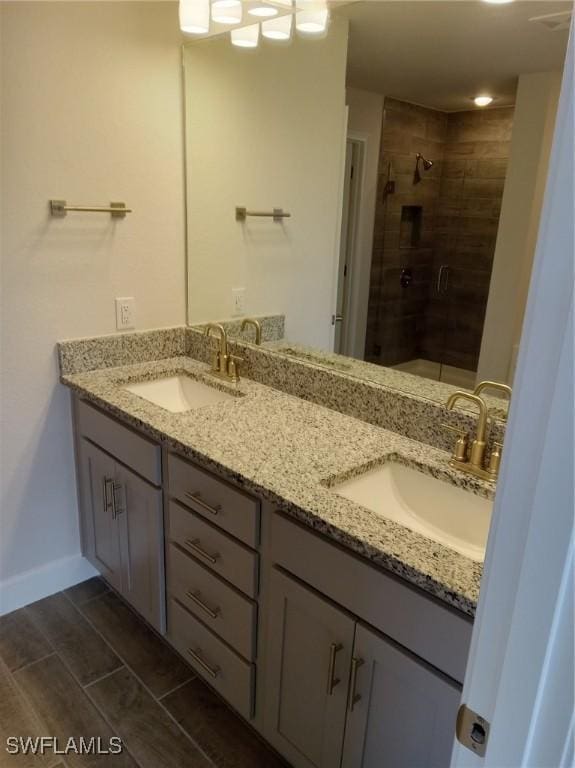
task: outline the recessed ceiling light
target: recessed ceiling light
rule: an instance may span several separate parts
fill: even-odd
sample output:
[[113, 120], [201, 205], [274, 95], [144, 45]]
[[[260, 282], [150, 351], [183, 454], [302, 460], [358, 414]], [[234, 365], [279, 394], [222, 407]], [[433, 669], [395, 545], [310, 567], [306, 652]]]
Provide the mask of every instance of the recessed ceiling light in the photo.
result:
[[473, 99], [474, 103], [479, 107], [485, 107], [493, 102], [493, 97], [486, 95], [480, 95]]
[[515, 1], [513, 0], [482, 0], [485, 2], [491, 4], [507, 4]]

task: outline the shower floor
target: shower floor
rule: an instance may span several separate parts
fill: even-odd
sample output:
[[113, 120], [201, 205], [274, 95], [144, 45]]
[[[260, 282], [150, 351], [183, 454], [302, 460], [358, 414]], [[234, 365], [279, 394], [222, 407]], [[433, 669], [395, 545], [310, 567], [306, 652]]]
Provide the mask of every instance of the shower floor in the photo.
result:
[[476, 372], [463, 369], [423, 359], [414, 359], [391, 367], [395, 369], [456, 386], [471, 389], [475, 388], [476, 376]]

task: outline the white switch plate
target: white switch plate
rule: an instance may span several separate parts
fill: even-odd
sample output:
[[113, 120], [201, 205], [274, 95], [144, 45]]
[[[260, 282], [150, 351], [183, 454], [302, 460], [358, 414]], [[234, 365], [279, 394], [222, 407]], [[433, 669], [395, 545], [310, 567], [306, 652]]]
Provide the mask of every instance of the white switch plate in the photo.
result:
[[240, 316], [245, 314], [245, 288], [232, 288], [233, 316]]
[[134, 297], [120, 297], [115, 299], [116, 311], [116, 326], [117, 330], [126, 330], [135, 328], [135, 301]]

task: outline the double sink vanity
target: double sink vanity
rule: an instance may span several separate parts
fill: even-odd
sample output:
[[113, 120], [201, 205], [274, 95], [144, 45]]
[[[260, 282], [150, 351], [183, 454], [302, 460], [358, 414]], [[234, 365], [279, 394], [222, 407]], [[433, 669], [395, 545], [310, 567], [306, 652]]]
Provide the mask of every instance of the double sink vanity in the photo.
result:
[[[475, 431], [476, 419], [471, 412], [432, 405], [424, 398], [402, 397], [377, 384], [362, 384], [345, 375], [262, 347], [227, 339], [223, 327], [218, 348], [203, 330], [185, 327], [60, 343], [61, 381], [72, 390], [83, 553], [109, 583], [270, 744], [293, 766], [440, 766], [449, 764], [491, 513], [494, 482], [486, 456], [500, 453], [501, 422], [494, 422], [487, 447], [482, 445], [483, 472], [462, 471], [464, 431]], [[444, 423], [460, 433], [453, 458], [446, 450]], [[469, 462], [478, 451], [479, 435], [469, 450]], [[358, 418], [360, 402], [365, 404], [365, 418]]]

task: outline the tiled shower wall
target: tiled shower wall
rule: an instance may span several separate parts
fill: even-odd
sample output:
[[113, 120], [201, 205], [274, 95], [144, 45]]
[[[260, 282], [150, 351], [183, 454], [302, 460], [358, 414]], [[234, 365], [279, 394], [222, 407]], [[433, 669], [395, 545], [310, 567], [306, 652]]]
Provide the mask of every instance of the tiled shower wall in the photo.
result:
[[[513, 121], [513, 107], [446, 114], [386, 97], [382, 137], [366, 342], [366, 359], [385, 365], [392, 365], [419, 357], [472, 370], [477, 366]], [[422, 175], [422, 182], [414, 184], [415, 156], [417, 152], [434, 161], [433, 167]], [[394, 184], [394, 191], [385, 191], [389, 180]]]

